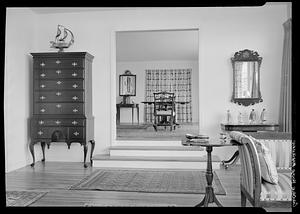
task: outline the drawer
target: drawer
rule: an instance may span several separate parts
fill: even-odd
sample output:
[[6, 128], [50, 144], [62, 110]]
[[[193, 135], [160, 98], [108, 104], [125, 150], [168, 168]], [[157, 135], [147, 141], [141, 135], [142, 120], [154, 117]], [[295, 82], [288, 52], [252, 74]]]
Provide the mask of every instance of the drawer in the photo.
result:
[[71, 127], [67, 130], [69, 130], [69, 139], [81, 139], [85, 137], [85, 129], [80, 127]]
[[80, 68], [75, 69], [68, 69], [64, 68], [62, 69], [58, 68], [56, 69], [52, 68], [54, 69], [35, 69], [34, 74], [34, 76], [37, 80], [37, 78], [44, 79], [54, 79], [61, 78], [59, 79], [68, 78], [72, 79], [75, 78], [84, 78], [84, 69]]
[[32, 129], [31, 134], [32, 138], [43, 138], [41, 139], [51, 138], [51, 137], [48, 131], [50, 130], [47, 128], [38, 127], [34, 126]]
[[34, 114], [46, 115], [51, 114], [69, 114], [76, 115], [83, 114], [84, 110], [84, 104], [82, 103], [35, 103], [34, 106]]
[[54, 90], [52, 91], [35, 91], [34, 94], [34, 101], [37, 102], [60, 102], [64, 101], [67, 102], [83, 102], [84, 100], [84, 92], [82, 91], [76, 90], [72, 91], [60, 90]]
[[81, 91], [84, 87], [84, 81], [82, 80], [70, 80], [59, 79], [55, 80], [36, 80], [34, 84], [35, 85], [34, 88], [36, 90], [42, 90], [40, 91], [47, 90], [54, 90], [71, 89], [76, 90], [81, 89]]
[[59, 139], [64, 140], [68, 139], [68, 132], [69, 128], [67, 127], [33, 127], [32, 131], [31, 133], [33, 138], [50, 139], [52, 139], [52, 136], [55, 136], [54, 139]]
[[78, 58], [71, 58], [73, 59], [65, 58], [61, 58], [57, 57], [59, 58], [46, 58], [42, 59], [42, 58], [35, 59], [33, 64], [34, 68], [44, 69], [51, 68], [58, 68], [56, 69], [63, 68], [83, 68], [84, 66], [84, 59]]
[[41, 119], [34, 120], [32, 123], [33, 125], [41, 127], [54, 126], [68, 126], [72, 127], [85, 126], [85, 119], [75, 119], [77, 118], [71, 119], [59, 118], [49, 119], [45, 119], [41, 118]]

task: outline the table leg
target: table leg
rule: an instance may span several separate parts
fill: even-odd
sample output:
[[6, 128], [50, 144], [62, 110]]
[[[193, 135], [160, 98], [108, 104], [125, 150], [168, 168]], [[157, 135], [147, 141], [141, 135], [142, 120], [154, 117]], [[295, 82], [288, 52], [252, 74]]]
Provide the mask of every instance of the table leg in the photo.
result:
[[117, 107], [117, 116], [116, 114], [117, 120], [117, 124], [120, 124], [120, 109], [121, 108]]
[[211, 154], [212, 150], [212, 146], [208, 146], [206, 147], [207, 155], [207, 164], [206, 177], [207, 185], [205, 195], [203, 199], [200, 203], [196, 205], [196, 207], [200, 207], [202, 206], [207, 207], [209, 203], [213, 203], [214, 202], [218, 205], [216, 206], [222, 207], [222, 206], [215, 196], [214, 191], [212, 186], [213, 176], [212, 165]]
[[221, 163], [222, 166], [226, 169], [228, 169], [230, 167], [236, 166], [235, 165], [239, 158], [239, 151], [237, 150], [229, 160], [223, 160]]
[[137, 104], [137, 119], [139, 125], [139, 106]]
[[132, 125], [134, 122], [134, 107], [132, 107]]

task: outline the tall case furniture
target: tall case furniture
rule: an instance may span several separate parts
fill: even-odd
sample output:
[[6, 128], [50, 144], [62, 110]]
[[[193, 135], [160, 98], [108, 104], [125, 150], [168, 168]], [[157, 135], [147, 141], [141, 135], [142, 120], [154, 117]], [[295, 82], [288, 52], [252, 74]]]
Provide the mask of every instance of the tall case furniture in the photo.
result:
[[69, 150], [72, 143], [79, 143], [83, 146], [84, 156], [84, 167], [87, 167], [86, 158], [88, 147], [88, 142], [91, 143], [90, 161], [92, 166], [92, 156], [95, 145], [94, 136], [94, 118], [92, 114], [92, 62], [94, 57], [90, 54], [86, 52], [49, 52], [45, 53], [30, 53], [33, 57], [33, 98], [32, 115], [30, 119], [30, 126], [31, 140], [29, 144], [29, 148], [33, 158], [32, 167], [35, 163], [34, 146], [37, 142], [41, 144], [43, 155], [42, 161], [45, 161], [45, 144], [49, 149], [51, 142], [62, 143], [66, 143]]

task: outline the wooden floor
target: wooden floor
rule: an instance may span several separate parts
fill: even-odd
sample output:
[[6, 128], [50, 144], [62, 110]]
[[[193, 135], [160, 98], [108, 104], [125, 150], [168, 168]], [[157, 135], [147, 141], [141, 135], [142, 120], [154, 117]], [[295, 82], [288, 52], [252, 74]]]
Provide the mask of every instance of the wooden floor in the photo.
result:
[[[37, 162], [34, 168], [27, 166], [11, 172], [6, 173], [6, 190], [29, 190], [46, 191], [49, 193], [29, 206], [56, 206], [54, 207], [67, 206], [78, 207], [91, 205], [96, 206], [108, 206], [128, 207], [137, 206], [146, 207], [159, 206], [166, 207], [170, 206], [183, 207], [192, 207], [202, 200], [204, 194], [185, 194], [163, 193], [150, 193], [128, 192], [106, 191], [94, 191], [72, 190], [67, 190], [70, 186], [76, 183], [89, 174], [94, 170], [100, 168], [91, 168], [93, 167], [84, 168], [82, 163], [62, 162]], [[239, 176], [240, 170], [238, 166], [228, 170], [222, 169], [216, 171], [227, 194], [226, 196], [220, 195], [216, 196], [224, 207], [240, 207], [240, 201]], [[269, 209], [266, 211], [291, 211], [291, 209], [280, 209]], [[209, 206], [215, 206], [213, 203]]]

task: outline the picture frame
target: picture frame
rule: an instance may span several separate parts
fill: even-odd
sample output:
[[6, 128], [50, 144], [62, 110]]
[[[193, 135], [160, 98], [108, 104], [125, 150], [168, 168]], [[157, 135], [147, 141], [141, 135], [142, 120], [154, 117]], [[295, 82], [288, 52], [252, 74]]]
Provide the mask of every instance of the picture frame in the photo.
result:
[[119, 96], [136, 96], [136, 75], [134, 75], [129, 72], [125, 72], [125, 74], [120, 75], [119, 78]]

